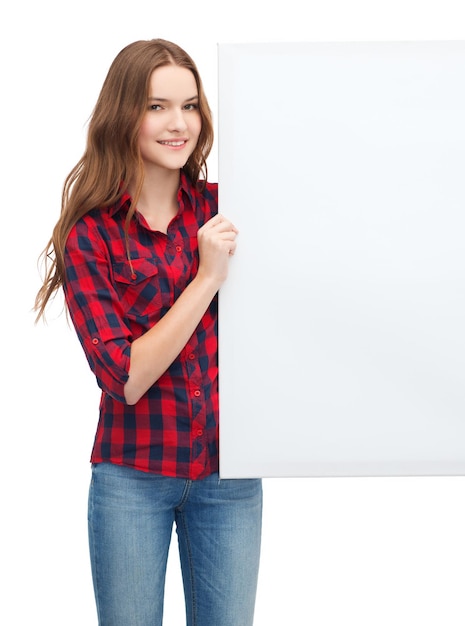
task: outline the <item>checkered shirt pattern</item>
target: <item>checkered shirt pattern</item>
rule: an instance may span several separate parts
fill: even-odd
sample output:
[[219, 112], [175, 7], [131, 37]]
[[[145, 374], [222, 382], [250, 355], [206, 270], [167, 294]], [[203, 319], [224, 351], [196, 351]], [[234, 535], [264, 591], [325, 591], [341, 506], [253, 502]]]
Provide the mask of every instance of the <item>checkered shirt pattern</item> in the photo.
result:
[[137, 211], [129, 227], [130, 264], [127, 255], [124, 226], [131, 199], [126, 193], [115, 206], [92, 210], [77, 222], [67, 240], [65, 254], [66, 275], [64, 289], [68, 310], [91, 369], [102, 391], [98, 426], [91, 456], [91, 463], [110, 462], [166, 476], [199, 479], [218, 470], [218, 403], [217, 300], [216, 296], [187, 344], [169, 368], [135, 405], [126, 405], [123, 390], [128, 377], [131, 342], [155, 325], [170, 308], [195, 275], [198, 267], [197, 230], [217, 212], [218, 192], [217, 183], [207, 183], [204, 188], [193, 185], [182, 171], [178, 194], [179, 212], [169, 226], [167, 234], [151, 230], [142, 215]]

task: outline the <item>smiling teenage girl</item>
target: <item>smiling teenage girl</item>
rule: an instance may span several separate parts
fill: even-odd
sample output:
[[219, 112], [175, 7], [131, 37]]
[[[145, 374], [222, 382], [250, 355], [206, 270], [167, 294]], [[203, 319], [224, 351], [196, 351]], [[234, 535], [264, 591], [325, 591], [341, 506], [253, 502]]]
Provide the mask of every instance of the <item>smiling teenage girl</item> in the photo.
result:
[[89, 496], [89, 543], [98, 616], [100, 626], [154, 626], [162, 624], [165, 571], [172, 528], [176, 524], [189, 626], [247, 626], [252, 625], [260, 549], [262, 495], [260, 480], [218, 480], [218, 452], [217, 292], [226, 278], [230, 258], [236, 250], [237, 228], [217, 211], [217, 185], [206, 181], [206, 162], [213, 140], [211, 114], [195, 63], [178, 45], [160, 39], [132, 43], [117, 55], [108, 73], [90, 121], [86, 151], [65, 182], [61, 215], [45, 252], [46, 278], [35, 303], [39, 318], [44, 314], [47, 303], [56, 290], [63, 287], [67, 306], [78, 336], [102, 392], [100, 414], [92, 455], [92, 477]]

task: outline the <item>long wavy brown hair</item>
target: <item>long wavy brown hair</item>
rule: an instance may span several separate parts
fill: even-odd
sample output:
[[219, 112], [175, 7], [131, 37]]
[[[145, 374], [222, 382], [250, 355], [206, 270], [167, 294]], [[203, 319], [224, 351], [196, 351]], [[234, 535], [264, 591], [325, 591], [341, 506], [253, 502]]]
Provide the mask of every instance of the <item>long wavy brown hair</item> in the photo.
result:
[[119, 199], [129, 184], [135, 190], [126, 221], [126, 237], [128, 237], [128, 227], [134, 213], [144, 180], [144, 169], [138, 143], [139, 130], [146, 110], [151, 75], [156, 68], [172, 64], [187, 68], [193, 73], [197, 85], [202, 126], [197, 145], [184, 167], [185, 171], [195, 185], [201, 177], [207, 179], [207, 158], [213, 145], [213, 129], [212, 116], [197, 67], [191, 57], [178, 45], [162, 39], [136, 41], [126, 46], [116, 57], [110, 67], [89, 122], [85, 153], [65, 179], [62, 195], [61, 214], [48, 243], [39, 258], [45, 269], [43, 284], [37, 294], [34, 307], [37, 321], [43, 316], [48, 302], [63, 284], [65, 276], [64, 253], [66, 242], [71, 229], [79, 219], [92, 209], [111, 206]]

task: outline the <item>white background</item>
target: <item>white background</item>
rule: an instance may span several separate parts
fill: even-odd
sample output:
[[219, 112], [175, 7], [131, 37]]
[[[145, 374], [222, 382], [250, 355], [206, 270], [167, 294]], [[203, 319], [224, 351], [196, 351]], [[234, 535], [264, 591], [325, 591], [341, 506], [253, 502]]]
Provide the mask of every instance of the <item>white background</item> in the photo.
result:
[[[95, 1], [39, 3], [30, 0], [1, 8], [2, 96], [1, 100], [2, 192], [2, 417], [2, 503], [1, 564], [3, 587], [0, 622], [10, 625], [91, 626], [96, 623], [87, 551], [86, 504], [89, 473], [88, 461], [97, 419], [98, 391], [75, 336], [61, 313], [60, 300], [50, 313], [48, 325], [34, 326], [30, 310], [40, 282], [35, 263], [58, 217], [62, 181], [83, 151], [85, 126], [112, 58], [130, 41], [161, 36], [183, 45], [198, 62], [212, 106], [216, 110], [216, 43], [222, 41], [335, 41], [465, 39], [465, 25], [459, 0], [400, 0], [380, 1], [316, 0], [280, 2], [241, 0], [226, 4], [218, 0], [196, 2]], [[464, 482], [463, 478], [266, 479], [262, 565], [255, 626], [287, 625], [300, 626], [461, 626], [465, 623], [464, 584], [465, 538]], [[175, 553], [170, 557], [165, 624], [171, 626], [183, 624], [182, 592]], [[272, 95], [269, 102], [280, 114], [286, 103]], [[211, 180], [217, 178], [216, 152], [210, 162]]]
[[[220, 474], [224, 477], [465, 475], [465, 190], [464, 183], [465, 161], [465, 42], [407, 42], [227, 44], [219, 45], [219, 157], [220, 205], [240, 229], [240, 253], [234, 260], [220, 299]], [[278, 90], [287, 113], [268, 105], [270, 94]], [[276, 72], [281, 74], [277, 89]]]

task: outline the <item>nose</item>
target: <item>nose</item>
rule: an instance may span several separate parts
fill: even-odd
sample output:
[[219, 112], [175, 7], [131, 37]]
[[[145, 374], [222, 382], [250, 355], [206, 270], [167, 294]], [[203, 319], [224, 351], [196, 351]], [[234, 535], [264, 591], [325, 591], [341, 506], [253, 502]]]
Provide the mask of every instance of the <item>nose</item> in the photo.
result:
[[184, 115], [184, 111], [177, 109], [173, 109], [172, 115], [169, 122], [169, 130], [174, 131], [180, 132], [186, 130], [187, 126]]

